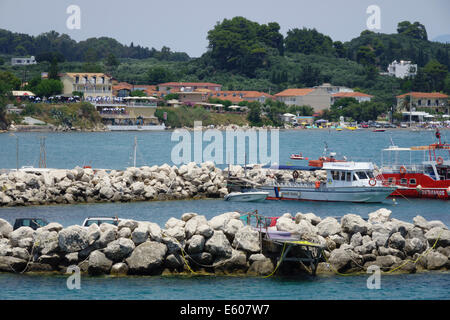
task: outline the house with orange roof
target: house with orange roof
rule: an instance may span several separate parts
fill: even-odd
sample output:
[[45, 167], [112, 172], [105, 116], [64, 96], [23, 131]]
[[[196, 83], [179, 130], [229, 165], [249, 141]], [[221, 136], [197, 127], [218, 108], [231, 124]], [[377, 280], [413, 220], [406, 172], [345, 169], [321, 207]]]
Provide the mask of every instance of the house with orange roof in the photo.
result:
[[220, 91], [222, 87], [222, 85], [213, 83], [203, 82], [166, 82], [168, 83], [164, 83], [158, 84], [158, 90], [162, 92], [169, 93], [179, 92], [186, 91], [195, 91], [198, 89], [207, 89], [213, 91]]
[[[397, 96], [397, 110], [405, 110], [409, 111], [409, 107], [418, 108], [432, 108], [436, 111], [441, 111], [448, 112], [449, 102], [449, 96], [445, 94], [437, 92], [410, 92]], [[406, 101], [407, 97], [411, 97], [409, 101]]]
[[227, 91], [223, 91], [211, 92], [208, 97], [224, 100], [230, 100], [233, 104], [237, 104], [242, 101], [250, 101], [248, 102], [256, 101], [264, 104], [267, 99], [271, 99], [274, 100], [274, 97], [271, 95], [263, 92], [254, 91], [231, 90]]
[[367, 94], [359, 92], [339, 92], [332, 94], [331, 101], [332, 106], [334, 103], [340, 99], [345, 98], [352, 98], [356, 99], [359, 103], [364, 102], [370, 102], [373, 97], [372, 95]]
[[283, 102], [289, 106], [297, 106], [308, 105], [312, 107], [315, 111], [319, 111], [330, 108], [331, 104], [331, 99], [332, 95], [329, 91], [322, 87], [317, 87], [313, 88], [295, 88], [287, 89], [274, 95], [277, 101]]

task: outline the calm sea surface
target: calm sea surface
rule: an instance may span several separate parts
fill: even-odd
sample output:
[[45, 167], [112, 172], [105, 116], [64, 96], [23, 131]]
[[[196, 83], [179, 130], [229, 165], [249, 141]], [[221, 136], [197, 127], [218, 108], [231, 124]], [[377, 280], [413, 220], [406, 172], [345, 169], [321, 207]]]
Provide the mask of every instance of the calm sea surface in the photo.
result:
[[[369, 290], [366, 286], [367, 276], [326, 276], [293, 278], [275, 277], [269, 279], [240, 277], [199, 277], [195, 276], [175, 277], [82, 277], [81, 290], [67, 290], [65, 276], [51, 276], [0, 274], [0, 299], [253, 299], [450, 299], [450, 273], [429, 272], [415, 275], [382, 275], [381, 290]], [[395, 203], [391, 198], [380, 204], [360, 204], [276, 201], [268, 201], [261, 203], [236, 203], [219, 200], [204, 200], [64, 205], [5, 208], [0, 208], [0, 217], [12, 222], [18, 217], [44, 217], [50, 221], [56, 221], [65, 226], [82, 223], [85, 217], [96, 215], [119, 216], [125, 218], [153, 221], [163, 226], [170, 217], [179, 217], [186, 212], [196, 212], [209, 218], [227, 211], [248, 211], [256, 209], [263, 215], [278, 216], [284, 213], [312, 212], [321, 217], [332, 216], [339, 217], [348, 213], [354, 213], [366, 217], [371, 212], [383, 207], [390, 209], [393, 217], [411, 222], [413, 217], [419, 214], [430, 220], [440, 220], [450, 226], [450, 203], [436, 200], [422, 200], [397, 198]], [[137, 165], [171, 164], [171, 150], [179, 141], [171, 141], [171, 132], [128, 132], [121, 133], [15, 133], [19, 140], [19, 166], [32, 165], [37, 167], [39, 163], [39, 137], [45, 136], [47, 167], [58, 168], [69, 168], [86, 165], [99, 168], [123, 169], [132, 165], [133, 141], [136, 136], [138, 141]], [[434, 132], [412, 132], [397, 130], [376, 133], [369, 131], [308, 131], [279, 131], [280, 164], [307, 164], [303, 162], [293, 162], [289, 158], [290, 154], [302, 152], [305, 157], [316, 158], [322, 155], [325, 143], [340, 156], [344, 155], [353, 160], [381, 163], [381, 149], [391, 144], [391, 139], [398, 146], [426, 145], [434, 142]], [[16, 138], [8, 134], [0, 134], [0, 168], [16, 168]], [[443, 131], [443, 140], [450, 140], [450, 131]], [[204, 141], [203, 148], [210, 143]]]

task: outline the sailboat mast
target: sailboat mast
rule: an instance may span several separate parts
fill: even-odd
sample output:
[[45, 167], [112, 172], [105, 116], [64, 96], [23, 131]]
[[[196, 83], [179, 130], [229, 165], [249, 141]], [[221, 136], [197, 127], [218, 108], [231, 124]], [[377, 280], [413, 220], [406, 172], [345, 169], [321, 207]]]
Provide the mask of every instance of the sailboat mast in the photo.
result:
[[134, 149], [133, 162], [133, 166], [136, 167], [136, 161], [137, 145], [137, 138], [135, 135], [134, 142]]

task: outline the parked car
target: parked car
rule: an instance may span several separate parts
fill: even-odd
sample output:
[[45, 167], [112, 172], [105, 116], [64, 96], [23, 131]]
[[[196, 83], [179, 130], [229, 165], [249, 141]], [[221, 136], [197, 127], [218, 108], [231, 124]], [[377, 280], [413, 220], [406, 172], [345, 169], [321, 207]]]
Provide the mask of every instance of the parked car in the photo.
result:
[[107, 223], [112, 224], [117, 226], [119, 224], [120, 220], [118, 217], [89, 217], [85, 219], [82, 225], [84, 227], [88, 227], [93, 224], [97, 224], [99, 226], [103, 223]]
[[24, 226], [29, 227], [35, 230], [41, 227], [48, 225], [48, 221], [46, 219], [42, 218], [20, 218], [16, 219], [13, 227], [13, 231], [19, 228]]
[[405, 123], [401, 123], [400, 127], [402, 128], [406, 128], [409, 126]]

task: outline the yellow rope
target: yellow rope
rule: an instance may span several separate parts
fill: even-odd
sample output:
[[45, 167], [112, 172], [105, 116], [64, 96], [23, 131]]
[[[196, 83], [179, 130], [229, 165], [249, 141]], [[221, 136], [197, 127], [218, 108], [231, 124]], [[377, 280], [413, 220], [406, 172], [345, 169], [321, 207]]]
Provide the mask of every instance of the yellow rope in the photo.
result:
[[272, 273], [268, 275], [263, 277], [264, 278], [268, 278], [272, 276], [277, 270], [279, 266], [280, 266], [283, 259], [283, 255], [286, 247], [286, 241], [283, 246], [283, 248], [281, 254], [280, 259], [277, 264], [275, 268]]

